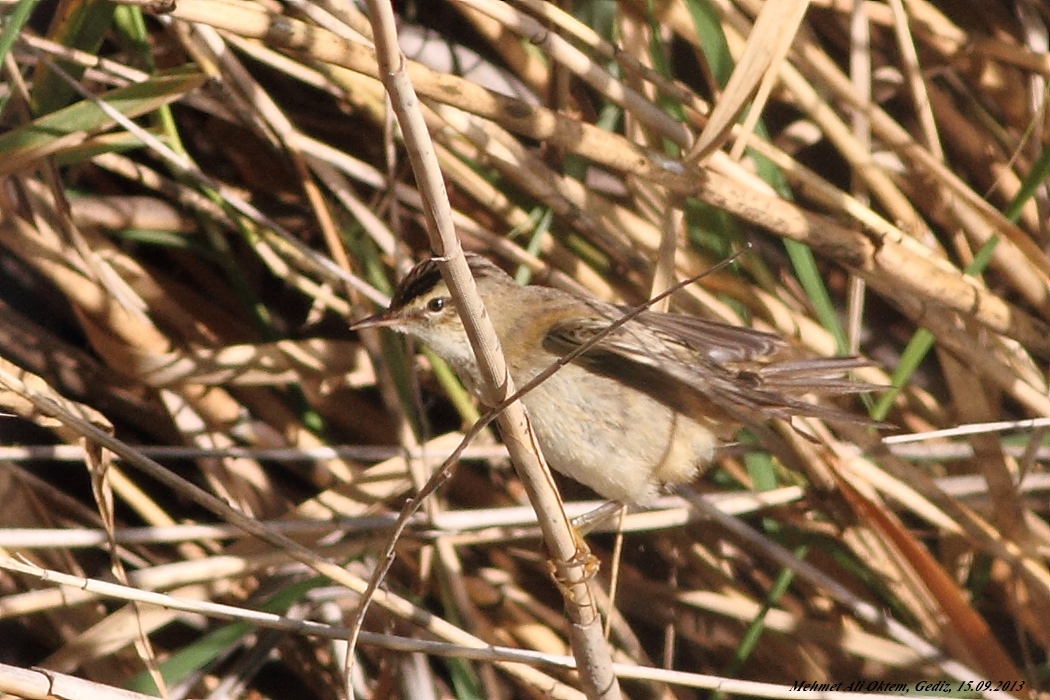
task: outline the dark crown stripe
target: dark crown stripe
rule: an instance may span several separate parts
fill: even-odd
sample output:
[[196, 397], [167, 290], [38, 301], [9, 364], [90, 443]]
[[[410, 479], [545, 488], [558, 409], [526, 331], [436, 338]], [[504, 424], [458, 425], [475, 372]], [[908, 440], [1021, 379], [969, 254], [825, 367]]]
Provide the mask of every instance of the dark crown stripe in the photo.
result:
[[[413, 300], [423, 296], [435, 288], [442, 278], [436, 262], [432, 259], [428, 259], [415, 266], [403, 280], [398, 287], [391, 302], [391, 309], [403, 308]], [[501, 270], [483, 257], [472, 253], [466, 253], [466, 259], [471, 272], [475, 279], [504, 274]]]
[[411, 301], [431, 291], [442, 279], [435, 260], [429, 259], [414, 267], [399, 285], [391, 302], [391, 309], [403, 308]]

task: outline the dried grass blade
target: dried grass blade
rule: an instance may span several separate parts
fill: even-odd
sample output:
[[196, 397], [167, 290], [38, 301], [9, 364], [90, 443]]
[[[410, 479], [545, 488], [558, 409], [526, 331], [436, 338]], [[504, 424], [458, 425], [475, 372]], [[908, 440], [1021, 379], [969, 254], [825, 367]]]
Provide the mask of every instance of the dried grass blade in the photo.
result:
[[970, 605], [966, 596], [941, 566], [913, 536], [886, 512], [864, 497], [845, 480], [838, 478], [838, 488], [864, 523], [883, 536], [888, 544], [892, 544], [901, 557], [925, 585], [932, 600], [938, 604], [945, 638], [960, 643], [988, 679], [1023, 677], [1006, 652], [998, 643], [994, 634], [986, 622]]
[[[693, 162], [702, 162], [725, 141], [748, 99], [763, 85], [768, 85], [769, 81], [777, 72], [779, 62], [783, 60], [809, 4], [809, 0], [768, 0], [762, 7], [748, 40], [747, 45], [722, 94], [715, 104], [707, 124], [697, 140], [687, 159]], [[756, 116], [762, 112], [762, 105], [755, 103], [751, 110]], [[763, 98], [768, 96], [769, 87], [761, 87]]]

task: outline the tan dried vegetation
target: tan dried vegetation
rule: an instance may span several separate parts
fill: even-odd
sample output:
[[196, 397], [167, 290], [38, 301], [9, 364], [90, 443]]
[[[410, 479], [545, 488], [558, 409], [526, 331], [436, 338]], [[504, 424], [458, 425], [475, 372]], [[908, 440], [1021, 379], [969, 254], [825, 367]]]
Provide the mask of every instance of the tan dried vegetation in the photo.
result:
[[[0, 690], [31, 697], [107, 698], [120, 686], [152, 694], [161, 674], [168, 697], [341, 697], [568, 697], [616, 695], [565, 668], [571, 631], [521, 488], [492, 429], [483, 431], [393, 544], [390, 570], [371, 591], [395, 517], [474, 422], [477, 408], [436, 360], [382, 336], [353, 337], [346, 325], [383, 305], [398, 275], [428, 251], [422, 202], [380, 80], [368, 16], [346, 2], [180, 0], [175, 6], [18, 0], [1, 4], [0, 263], [0, 549]], [[418, 101], [404, 106], [427, 124], [461, 241], [526, 277], [632, 304], [751, 245], [738, 262], [673, 296], [673, 309], [779, 332], [813, 354], [864, 354], [875, 363], [861, 378], [897, 388], [840, 404], [897, 426], [885, 431], [808, 422], [743, 436], [699, 485], [762, 539], [693, 517], [680, 501], [587, 539], [601, 566], [593, 581], [623, 692], [630, 697], [701, 697], [721, 678], [723, 692], [798, 697], [791, 684], [908, 683], [945, 680], [950, 688], [1031, 697], [1047, 689], [1050, 606], [1047, 448], [1050, 275], [1047, 6], [1035, 0], [969, 3], [940, 0], [730, 0], [578, 2], [571, 13], [536, 0], [460, 0], [399, 6], [400, 41]], [[365, 596], [372, 600], [346, 665], [346, 637]], [[810, 566], [793, 574], [775, 554], [786, 549]]]

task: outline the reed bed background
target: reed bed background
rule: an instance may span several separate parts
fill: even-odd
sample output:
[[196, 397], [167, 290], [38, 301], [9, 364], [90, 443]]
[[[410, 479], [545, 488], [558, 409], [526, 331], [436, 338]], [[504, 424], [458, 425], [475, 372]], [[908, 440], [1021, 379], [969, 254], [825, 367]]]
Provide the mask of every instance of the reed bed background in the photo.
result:
[[[840, 404], [893, 427], [827, 426], [809, 420], [743, 433], [697, 485], [762, 539], [698, 515], [677, 498], [587, 538], [600, 567], [592, 584], [625, 696], [687, 698], [725, 694], [799, 697], [802, 682], [831, 691], [923, 691], [967, 697], [1046, 696], [1050, 609], [1047, 444], [1050, 290], [1047, 90], [1050, 11], [1040, 2], [710, 0], [547, 3], [465, 0], [397, 6], [404, 73], [415, 87], [464, 247], [486, 254], [520, 277], [631, 304], [744, 250], [739, 259], [673, 296], [672, 309], [781, 333], [813, 355], [862, 354], [875, 363], [858, 378], [887, 388]], [[334, 2], [181, 0], [176, 4], [2, 2], [0, 110], [0, 459], [0, 690], [24, 697], [116, 697], [117, 689], [169, 697], [614, 697], [568, 670], [571, 631], [525, 496], [494, 430], [483, 431], [395, 540], [393, 521], [475, 422], [479, 410], [445, 366], [387, 334], [353, 336], [348, 323], [384, 306], [399, 275], [429, 252], [420, 195], [384, 92], [363, 8]], [[567, 500], [593, 499], [582, 487], [559, 480]], [[809, 568], [790, 569], [776, 552], [789, 551]]]

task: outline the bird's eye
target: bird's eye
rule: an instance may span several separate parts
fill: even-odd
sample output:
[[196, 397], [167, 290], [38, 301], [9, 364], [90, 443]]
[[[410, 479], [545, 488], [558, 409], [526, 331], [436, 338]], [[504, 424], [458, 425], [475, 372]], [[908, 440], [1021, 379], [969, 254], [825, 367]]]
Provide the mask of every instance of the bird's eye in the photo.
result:
[[428, 311], [435, 313], [442, 311], [449, 300], [448, 297], [436, 297], [428, 301], [427, 306]]

